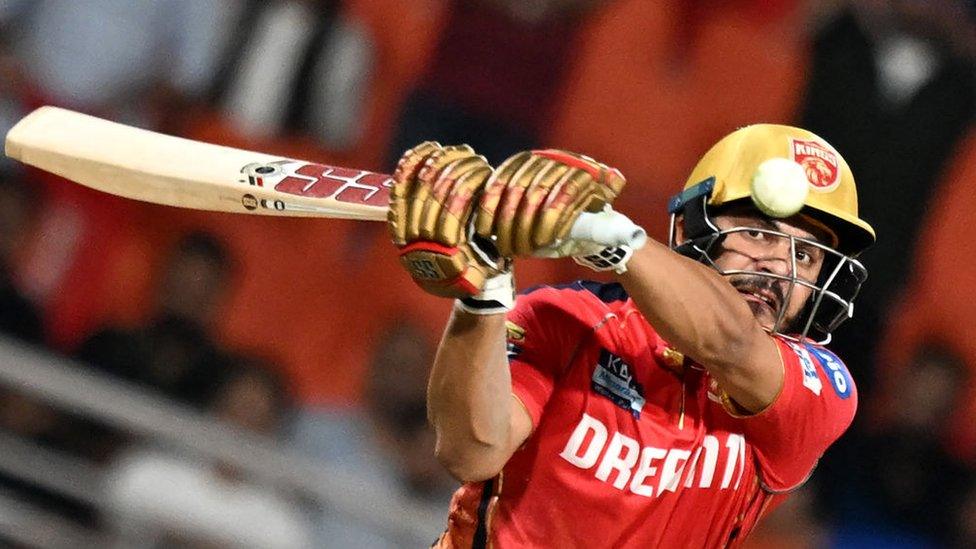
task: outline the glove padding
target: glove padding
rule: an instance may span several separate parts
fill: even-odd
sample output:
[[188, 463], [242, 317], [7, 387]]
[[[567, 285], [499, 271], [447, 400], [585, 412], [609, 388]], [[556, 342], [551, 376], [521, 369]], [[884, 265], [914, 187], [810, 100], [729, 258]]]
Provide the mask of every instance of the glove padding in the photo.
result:
[[400, 249], [400, 260], [416, 283], [427, 292], [438, 296], [459, 298], [478, 294], [484, 287], [486, 279], [506, 271], [506, 262], [473, 244], [469, 238], [469, 219], [474, 206], [474, 196], [485, 184], [492, 172], [490, 164], [466, 145], [444, 147], [435, 142], [425, 142], [408, 151], [402, 156], [394, 173], [388, 216], [388, 227], [395, 243]]
[[567, 237], [574, 222], [582, 211], [599, 212], [619, 195], [627, 182], [620, 172], [585, 156], [559, 150], [538, 150], [516, 154], [504, 161], [490, 178], [480, 199], [475, 221], [475, 234], [484, 239], [491, 239], [500, 257], [530, 256], [542, 249], [555, 246]]

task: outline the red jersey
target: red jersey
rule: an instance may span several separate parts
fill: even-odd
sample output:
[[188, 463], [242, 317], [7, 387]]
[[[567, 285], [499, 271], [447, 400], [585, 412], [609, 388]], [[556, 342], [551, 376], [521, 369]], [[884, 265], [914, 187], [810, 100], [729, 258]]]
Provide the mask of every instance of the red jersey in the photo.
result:
[[619, 284], [575, 283], [560, 287], [542, 287], [521, 295], [509, 317], [509, 358], [514, 393], [529, 412], [535, 430], [494, 479], [462, 486], [452, 499], [448, 528], [437, 547], [615, 547], [723, 547], [739, 545], [774, 500], [803, 484], [828, 446], [846, 430], [853, 418], [857, 401], [855, 386], [843, 362], [823, 347], [776, 338], [785, 372], [784, 387], [769, 408], [752, 416], [741, 416], [707, 371], [668, 346], [645, 320]]

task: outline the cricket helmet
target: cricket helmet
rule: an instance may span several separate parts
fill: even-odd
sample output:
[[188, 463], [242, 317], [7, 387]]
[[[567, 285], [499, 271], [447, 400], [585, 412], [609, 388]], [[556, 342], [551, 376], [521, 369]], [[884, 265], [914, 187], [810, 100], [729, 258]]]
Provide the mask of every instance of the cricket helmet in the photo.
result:
[[[810, 287], [814, 292], [807, 306], [807, 321], [793, 331], [802, 338], [812, 337], [822, 342], [829, 341], [831, 331], [853, 314], [853, 300], [867, 275], [866, 270], [855, 258], [876, 240], [873, 227], [859, 217], [856, 187], [852, 172], [843, 157], [826, 141], [813, 133], [796, 127], [772, 124], [757, 124], [738, 129], [717, 142], [700, 160], [689, 177], [682, 192], [672, 198], [669, 204], [671, 216], [671, 246], [678, 252], [716, 267], [713, 260], [725, 236], [731, 232], [748, 230], [741, 227], [721, 231], [710, 219], [726, 206], [750, 203], [752, 178], [762, 162], [774, 158], [785, 158], [799, 163], [806, 175], [810, 190], [799, 213], [830, 231], [837, 240], [829, 243], [812, 243], [825, 250], [825, 259], [818, 282], [803, 281], [794, 276], [787, 277], [790, 293], [797, 284]], [[676, 243], [676, 223], [679, 218], [683, 224], [685, 240]], [[794, 248], [799, 239], [780, 232], [772, 232], [776, 236], [789, 239]], [[784, 311], [780, 311], [780, 318], [772, 331], [779, 333], [788, 326], [780, 326]], [[748, 271], [744, 273], [780, 278], [771, 274]]]

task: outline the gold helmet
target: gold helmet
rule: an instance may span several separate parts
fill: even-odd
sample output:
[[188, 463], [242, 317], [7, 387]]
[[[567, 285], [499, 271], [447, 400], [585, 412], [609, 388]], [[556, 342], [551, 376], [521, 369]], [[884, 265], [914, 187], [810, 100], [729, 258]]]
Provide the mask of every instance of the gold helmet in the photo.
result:
[[857, 255], [875, 241], [875, 230], [858, 216], [857, 192], [852, 172], [844, 158], [827, 142], [812, 132], [791, 126], [771, 124], [756, 124], [739, 129], [720, 140], [700, 159], [683, 188], [688, 189], [709, 178], [714, 178], [714, 187], [708, 202], [712, 207], [751, 197], [750, 185], [752, 177], [761, 163], [772, 158], [788, 158], [800, 164], [807, 176], [810, 191], [807, 196], [802, 212], [824, 224], [839, 237], [838, 249], [848, 255]]
[[[748, 202], [751, 196], [751, 182], [761, 163], [774, 158], [787, 158], [802, 166], [810, 188], [800, 213], [829, 229], [838, 239], [829, 246], [822, 246], [832, 258], [822, 267], [820, 279], [814, 284], [789, 276], [790, 290], [797, 284], [811, 287], [814, 292], [808, 304], [806, 322], [799, 327], [792, 327], [802, 339], [814, 334], [822, 341], [829, 341], [831, 331], [853, 314], [853, 301], [867, 275], [863, 266], [854, 258], [875, 241], [875, 233], [872, 227], [859, 217], [856, 187], [851, 170], [841, 155], [823, 139], [809, 131], [785, 125], [757, 124], [739, 129], [726, 136], [709, 149], [694, 168], [681, 193], [672, 198], [669, 207], [671, 218], [671, 246], [677, 251], [716, 267], [712, 255], [727, 233], [745, 228], [721, 230], [710, 220], [718, 208], [735, 203]], [[677, 219], [683, 222], [685, 241], [675, 242]], [[773, 331], [781, 333], [782, 313]], [[790, 235], [776, 233], [786, 238]]]

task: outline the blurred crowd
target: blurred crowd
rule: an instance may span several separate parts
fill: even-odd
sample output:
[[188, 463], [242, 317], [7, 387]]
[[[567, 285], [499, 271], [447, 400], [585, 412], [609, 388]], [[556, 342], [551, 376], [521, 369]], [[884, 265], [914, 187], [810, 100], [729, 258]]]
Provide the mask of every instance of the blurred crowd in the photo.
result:
[[[754, 547], [976, 547], [976, 242], [967, 231], [976, 202], [971, 183], [976, 177], [976, 2], [967, 0], [0, 0], [0, 133], [36, 106], [53, 104], [170, 134], [326, 163], [388, 172], [402, 151], [423, 140], [470, 144], [495, 164], [518, 150], [544, 145], [580, 151], [620, 168], [630, 181], [617, 206], [659, 238], [666, 236], [666, 204], [707, 146], [737, 127], [757, 122], [798, 124], [820, 134], [845, 155], [858, 181], [862, 214], [879, 232], [878, 244], [861, 257], [871, 274], [850, 321], [830, 345], [849, 365], [860, 388], [861, 410], [851, 431], [831, 449], [806, 487], [768, 520], [752, 542]], [[434, 460], [424, 401], [427, 367], [449, 305], [416, 291], [400, 269], [381, 223], [271, 218], [177, 210], [103, 195], [0, 159], [0, 331], [106, 378], [145, 390], [318, 459], [357, 471], [420, 506], [445, 512], [453, 485]], [[0, 387], [0, 429], [39, 445], [105, 465], [115, 512], [105, 512], [0, 471], [0, 493], [11, 493], [93, 529], [122, 531], [155, 547], [395, 547], [402, 544], [309, 509], [301, 499], [246, 478], [226, 464], [199, 461], [14, 390]], [[588, 276], [569, 262], [528, 260], [516, 266], [519, 287]], [[248, 517], [261, 517], [265, 528], [247, 528]]]

